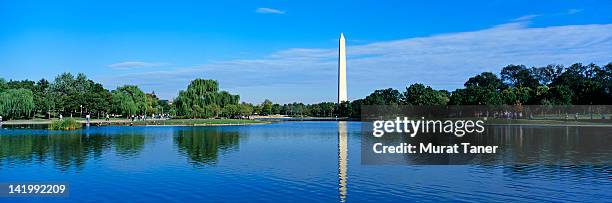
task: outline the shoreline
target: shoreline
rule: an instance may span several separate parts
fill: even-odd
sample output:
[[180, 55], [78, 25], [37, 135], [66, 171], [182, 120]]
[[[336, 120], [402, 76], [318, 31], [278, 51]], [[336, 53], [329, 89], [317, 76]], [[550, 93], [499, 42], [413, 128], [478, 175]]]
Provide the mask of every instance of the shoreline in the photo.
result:
[[[341, 119], [335, 119], [310, 117], [308, 118], [297, 118], [285, 120], [283, 119], [277, 120], [271, 119], [257, 120], [235, 119], [151, 119], [144, 121], [133, 121], [125, 119], [120, 119], [107, 121], [103, 120], [94, 120], [90, 121], [90, 126], [238, 126], [264, 124], [268, 124], [276, 122], [317, 121], [357, 121], [359, 120]], [[518, 120], [518, 122], [494, 122], [486, 123], [487, 126], [530, 126], [553, 127], [612, 127], [612, 123], [605, 123], [578, 121], [538, 120], [533, 120], [525, 122], [527, 120]], [[0, 126], [37, 125], [49, 125], [53, 121], [58, 119], [48, 120], [17, 120], [3, 121]], [[87, 121], [83, 120], [77, 120], [80, 124], [85, 125]]]
[[530, 126], [549, 127], [612, 127], [612, 124], [552, 124], [554, 123], [548, 124], [540, 124], [534, 123], [530, 124], [526, 123], [520, 124], [500, 124], [496, 123], [498, 124], [485, 124], [485, 126]]
[[[268, 124], [273, 122], [269, 121], [250, 120], [234, 119], [153, 119], [147, 120], [133, 121], [125, 119], [119, 120], [112, 120], [108, 121], [104, 120], [93, 120], [89, 122], [90, 126], [234, 126], [243, 125], [264, 124]], [[57, 119], [51, 120], [19, 120], [5, 121], [0, 125], [8, 126], [31, 125], [48, 125]], [[77, 120], [80, 124], [85, 125], [87, 122], [84, 120]]]

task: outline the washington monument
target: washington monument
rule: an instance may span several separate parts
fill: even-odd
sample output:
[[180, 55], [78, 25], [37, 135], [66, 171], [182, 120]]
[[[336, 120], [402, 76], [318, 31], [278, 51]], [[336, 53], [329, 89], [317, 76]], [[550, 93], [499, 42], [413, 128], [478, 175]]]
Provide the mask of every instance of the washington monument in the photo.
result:
[[338, 103], [340, 104], [341, 102], [348, 101], [347, 97], [346, 66], [346, 54], [345, 39], [343, 33], [341, 33], [339, 41], [338, 70]]

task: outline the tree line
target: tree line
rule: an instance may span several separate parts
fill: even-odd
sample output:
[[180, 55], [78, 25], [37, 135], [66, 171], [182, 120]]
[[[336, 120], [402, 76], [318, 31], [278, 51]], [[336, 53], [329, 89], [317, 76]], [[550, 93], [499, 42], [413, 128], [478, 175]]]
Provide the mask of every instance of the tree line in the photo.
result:
[[38, 81], [23, 80], [21, 81], [10, 81], [0, 78], [0, 115], [7, 119], [47, 118], [56, 117], [60, 115], [72, 117], [74, 115], [81, 117], [86, 114], [90, 114], [94, 117], [102, 117], [110, 113], [123, 115], [146, 114], [158, 113], [164, 109], [170, 110], [168, 103], [162, 102], [158, 99], [154, 93], [145, 93], [136, 86], [130, 85], [121, 86], [111, 91], [104, 88], [103, 85], [87, 78], [87, 76], [81, 73], [74, 75], [70, 73], [64, 73], [59, 75], [51, 82], [43, 78]]
[[212, 118], [221, 116], [228, 117], [245, 117], [253, 114], [256, 109], [256, 105], [245, 103], [239, 103], [240, 97], [225, 91], [219, 91], [218, 82], [214, 80], [196, 79], [189, 84], [186, 90], [181, 90], [174, 101], [160, 100], [154, 92], [146, 93], [137, 86], [133, 85], [124, 85], [110, 91], [101, 84], [87, 78], [85, 74], [80, 73], [76, 75], [69, 73], [64, 73], [55, 77], [53, 81], [42, 79], [36, 82], [28, 80], [16, 81], [10, 81], [0, 78], [0, 114], [4, 120], [12, 119], [51, 118], [62, 116], [68, 117], [90, 115], [94, 118], [103, 118], [109, 115], [129, 118], [133, 116], [144, 115], [148, 116], [159, 115], [169, 115], [181, 118]]
[[549, 65], [541, 67], [533, 67], [529, 68], [524, 65], [510, 65], [503, 67], [498, 75], [491, 72], [483, 72], [468, 79], [462, 87], [451, 92], [446, 90], [437, 90], [423, 84], [417, 83], [409, 85], [402, 91], [391, 88], [376, 90], [364, 98], [342, 103], [338, 105], [327, 102], [306, 105], [301, 103], [294, 103], [281, 105], [273, 104], [272, 113], [302, 116], [322, 116], [359, 117], [361, 105], [607, 105], [612, 104], [612, 63], [602, 66], [591, 63], [587, 65], [576, 63], [566, 67], [559, 65]]
[[591, 64], [586, 65], [577, 63], [567, 67], [560, 65], [552, 65], [528, 68], [523, 65], [510, 65], [503, 67], [498, 75], [491, 72], [484, 72], [469, 78], [462, 87], [451, 92], [446, 90], [437, 90], [419, 83], [409, 85], [402, 92], [392, 88], [376, 90], [364, 98], [338, 104], [331, 102], [325, 102], [314, 104], [293, 103], [283, 104], [276, 104], [269, 100], [256, 104], [240, 102], [240, 97], [225, 91], [220, 91], [218, 82], [214, 80], [198, 79], [192, 80], [185, 90], [181, 90], [173, 101], [160, 100], [154, 93], [145, 93], [138, 86], [130, 85], [121, 86], [111, 91], [104, 88], [102, 84], [94, 82], [81, 73], [74, 75], [67, 73], [60, 74], [51, 82], [44, 79], [37, 81], [6, 81], [0, 77], [0, 116], [11, 119], [20, 118], [51, 118], [61, 114], [65, 116], [91, 114], [98, 117], [110, 114], [122, 116], [139, 115], [166, 114], [181, 118], [212, 118], [216, 117], [243, 118], [254, 114], [263, 115], [279, 114], [294, 116], [337, 117], [359, 117], [361, 105], [601, 105], [612, 104], [612, 63], [602, 66]]

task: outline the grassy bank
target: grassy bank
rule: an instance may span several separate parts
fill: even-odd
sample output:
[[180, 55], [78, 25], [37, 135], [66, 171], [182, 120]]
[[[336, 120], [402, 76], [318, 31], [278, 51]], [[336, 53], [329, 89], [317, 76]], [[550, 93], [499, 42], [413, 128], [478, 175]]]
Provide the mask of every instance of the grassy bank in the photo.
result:
[[210, 125], [235, 125], [258, 124], [262, 124], [270, 122], [256, 120], [240, 119], [170, 119], [168, 120], [156, 120], [136, 121], [132, 122], [112, 123], [111, 125], [119, 124], [120, 125], [166, 125], [189, 126], [198, 126], [203, 125], [201, 126]]
[[549, 119], [551, 120], [535, 119], [511, 119], [513, 120], [505, 119], [490, 119], [485, 123], [496, 125], [540, 125], [544, 126], [548, 125], [553, 126], [591, 126], [593, 125], [608, 126], [612, 125], [612, 123], [609, 119], [579, 120], [574, 120], [570, 119], [566, 120], [557, 120]]
[[[142, 126], [152, 125], [185, 126], [200, 126], [231, 125], [240, 125], [259, 124], [272, 123], [268, 121], [241, 119], [169, 119], [167, 120], [151, 119], [144, 121], [133, 121], [126, 119], [111, 119], [107, 121], [103, 119], [92, 119], [90, 122], [92, 126], [127, 126], [131, 125]], [[13, 120], [4, 122], [5, 125], [49, 125], [49, 129], [58, 130], [67, 130], [78, 129], [87, 122], [83, 119], [79, 119], [67, 118], [62, 120], [33, 119], [29, 120]]]

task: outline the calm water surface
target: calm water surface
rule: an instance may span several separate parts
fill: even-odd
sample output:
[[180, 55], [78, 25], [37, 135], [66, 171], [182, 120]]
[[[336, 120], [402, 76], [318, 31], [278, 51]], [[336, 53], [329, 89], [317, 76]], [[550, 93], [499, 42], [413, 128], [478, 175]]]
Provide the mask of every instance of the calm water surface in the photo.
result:
[[64, 201], [97, 202], [136, 201], [141, 202], [172, 201], [251, 202], [256, 201], [287, 202], [428, 201], [516, 201], [570, 201], [603, 202], [612, 200], [612, 169], [609, 165], [599, 166], [548, 166], [544, 165], [490, 166], [457, 165], [451, 166], [360, 165], [361, 122], [284, 122], [265, 125], [208, 127], [92, 127], [83, 130], [67, 132], [40, 130], [18, 130], [0, 129], [0, 183], [18, 182], [47, 182], [54, 181], [70, 183], [70, 196], [43, 199], [29, 198], [0, 198], [0, 201]]

